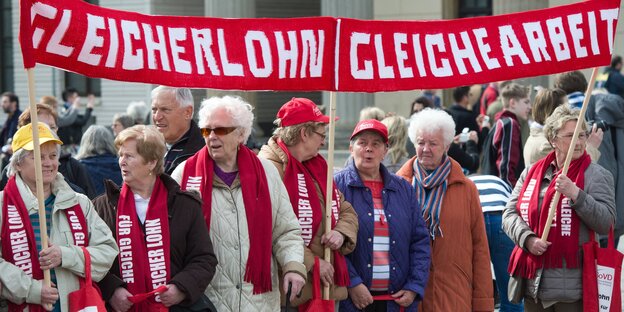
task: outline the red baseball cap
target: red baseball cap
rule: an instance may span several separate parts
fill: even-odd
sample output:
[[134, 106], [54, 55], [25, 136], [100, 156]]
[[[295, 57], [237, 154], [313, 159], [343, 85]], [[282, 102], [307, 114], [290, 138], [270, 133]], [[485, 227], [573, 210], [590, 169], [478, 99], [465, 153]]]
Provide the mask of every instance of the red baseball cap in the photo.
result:
[[388, 131], [386, 126], [381, 122], [375, 119], [370, 119], [368, 120], [363, 120], [359, 122], [355, 127], [350, 139], [352, 139], [359, 134], [365, 131], [373, 131], [379, 134], [383, 138], [384, 143], [388, 143]]
[[[293, 98], [283, 105], [277, 113], [277, 117], [281, 119], [281, 127], [285, 127], [299, 124], [307, 122], [316, 122], [329, 123], [330, 117], [323, 114], [314, 102], [306, 98]], [[337, 116], [335, 120], [339, 120]]]

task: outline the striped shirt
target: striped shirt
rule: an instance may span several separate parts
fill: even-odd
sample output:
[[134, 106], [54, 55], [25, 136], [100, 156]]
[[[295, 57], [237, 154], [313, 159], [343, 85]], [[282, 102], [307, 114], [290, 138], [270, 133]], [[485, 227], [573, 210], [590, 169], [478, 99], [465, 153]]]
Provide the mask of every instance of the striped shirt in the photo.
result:
[[374, 220], [373, 252], [372, 277], [371, 291], [387, 291], [389, 286], [389, 275], [390, 271], [389, 264], [389, 232], [388, 225], [383, 206], [382, 197], [383, 182], [379, 181], [364, 181], [364, 183], [371, 191], [373, 200]]
[[[42, 251], [41, 240], [41, 228], [39, 220], [39, 214], [35, 213], [30, 215], [29, 216], [37, 246], [38, 251]], [[48, 237], [50, 232], [52, 215], [53, 210], [55, 201], [55, 195], [53, 194], [46, 199], [44, 203], [45, 207], [46, 221], [46, 225]], [[50, 274], [52, 283], [56, 284], [57, 283], [54, 269], [50, 269]], [[52, 311], [53, 312], [60, 312], [60, 300], [57, 300]]]
[[498, 177], [491, 175], [474, 175], [469, 177], [475, 184], [478, 190], [483, 213], [484, 212], [502, 211], [509, 200], [511, 193], [511, 188], [508, 184]]
[[571, 93], [567, 95], [568, 101], [569, 106], [572, 108], [581, 108], [585, 97], [583, 92], [576, 91]]

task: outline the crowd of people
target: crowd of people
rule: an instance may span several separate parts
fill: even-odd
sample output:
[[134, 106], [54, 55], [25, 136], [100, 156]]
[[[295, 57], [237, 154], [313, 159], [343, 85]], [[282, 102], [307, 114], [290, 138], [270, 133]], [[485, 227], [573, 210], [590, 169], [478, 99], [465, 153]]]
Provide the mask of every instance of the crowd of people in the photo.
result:
[[[125, 113], [115, 115], [110, 127], [91, 125], [83, 131], [94, 109], [91, 97], [83, 114], [77, 89], [67, 88], [61, 103], [47, 95], [35, 106], [39, 124], [32, 125], [30, 108], [21, 112], [16, 94], [2, 93], [2, 106], [8, 117], [0, 133], [3, 165], [0, 200], [0, 298], [11, 311], [68, 311], [70, 293], [77, 289], [89, 268], [109, 311], [294, 311], [311, 306], [316, 282], [328, 289], [336, 311], [493, 311], [497, 303], [502, 311], [583, 311], [582, 246], [595, 233], [604, 238], [613, 228], [619, 237], [624, 229], [624, 218], [616, 218], [624, 207], [624, 112], [622, 58], [616, 57], [598, 81], [585, 116], [579, 115], [588, 83], [580, 71], [557, 75], [553, 88], [540, 88], [534, 97], [531, 88], [515, 82], [493, 82], [478, 88], [466, 86], [452, 90], [454, 104], [447, 105], [430, 89], [410, 104], [410, 119], [387, 113], [376, 107], [364, 109], [350, 137], [348, 162], [328, 178], [328, 163], [319, 152], [326, 144], [330, 119], [308, 98], [291, 98], [277, 111], [274, 131], [259, 151], [248, 147], [254, 124], [253, 106], [237, 96], [205, 98], [196, 114], [190, 89], [159, 86], [151, 92], [151, 106], [134, 101]], [[33, 127], [38, 128], [41, 157], [45, 224], [40, 220], [35, 169]], [[555, 228], [546, 241], [541, 238], [554, 192], [563, 194], [556, 206]], [[569, 151], [573, 152], [567, 176], [560, 173]], [[91, 257], [91, 268], [86, 267], [81, 247], [86, 247]], [[42, 282], [45, 270], [51, 272], [51, 287]], [[583, 129], [570, 147], [578, 123]], [[49, 237], [49, 247], [43, 248], [43, 236]]]

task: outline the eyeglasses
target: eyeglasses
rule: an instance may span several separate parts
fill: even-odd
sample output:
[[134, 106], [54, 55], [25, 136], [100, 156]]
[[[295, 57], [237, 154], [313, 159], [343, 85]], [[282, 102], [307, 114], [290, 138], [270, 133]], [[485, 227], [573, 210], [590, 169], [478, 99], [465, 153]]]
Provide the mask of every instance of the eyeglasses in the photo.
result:
[[201, 128], [201, 133], [203, 137], [207, 137], [214, 131], [215, 134], [219, 136], [223, 136], [228, 134], [232, 132], [238, 128], [236, 127], [218, 127], [213, 129], [211, 128]]
[[[582, 132], [578, 134], [578, 139], [582, 141], [587, 140], [588, 136], [589, 136], [589, 132]], [[561, 135], [557, 135], [557, 137], [568, 140], [571, 140], [573, 137], [573, 133], [571, 134]]]
[[314, 130], [312, 130], [312, 132], [320, 136], [322, 140], [325, 140], [327, 136], [327, 134], [320, 133]]

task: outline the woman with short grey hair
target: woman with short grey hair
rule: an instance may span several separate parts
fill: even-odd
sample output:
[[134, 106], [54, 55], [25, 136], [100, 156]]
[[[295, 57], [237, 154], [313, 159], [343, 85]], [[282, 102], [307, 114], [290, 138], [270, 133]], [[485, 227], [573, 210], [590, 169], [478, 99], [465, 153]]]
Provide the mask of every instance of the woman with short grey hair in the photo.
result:
[[[42, 310], [69, 311], [68, 297], [71, 292], [79, 289], [81, 276], [86, 270], [82, 247], [86, 248], [91, 256], [91, 271], [94, 281], [100, 281], [109, 270], [118, 252], [117, 246], [109, 229], [96, 212], [92, 203], [87, 197], [72, 190], [58, 170], [61, 142], [45, 123], [37, 124], [41, 157], [41, 171], [40, 182], [43, 188], [45, 219], [41, 219], [37, 203], [40, 199], [35, 196], [37, 181], [35, 170], [33, 125], [29, 123], [21, 127], [13, 136], [12, 147], [14, 152], [9, 171], [10, 177], [0, 196], [0, 224], [2, 228], [0, 240], [0, 283], [2, 287], [2, 297], [9, 301], [9, 311], [20, 311], [26, 307], [29, 311]], [[49, 245], [43, 248], [41, 229], [46, 224], [48, 231]], [[43, 283], [44, 270], [49, 270], [53, 286], [48, 286]]]
[[[252, 106], [240, 98], [229, 96], [211, 98], [203, 101], [198, 122], [205, 144], [197, 153], [178, 165], [172, 174], [183, 190], [197, 190], [203, 199], [203, 212], [219, 263], [213, 281], [206, 290], [207, 295], [219, 311], [239, 310], [241, 306], [254, 311], [280, 311], [280, 290], [286, 293], [288, 285], [292, 285], [292, 300], [296, 297], [305, 282], [306, 268], [303, 264], [303, 241], [300, 227], [291, 207], [286, 190], [277, 171], [269, 161], [259, 159], [254, 152], [244, 145], [250, 135], [253, 122]], [[279, 287], [278, 279], [282, 279], [283, 289]], [[284, 273], [278, 276], [278, 268]], [[236, 248], [235, 254], [232, 245]]]
[[[579, 118], [579, 110], [571, 108], [567, 105], [560, 105], [545, 121], [544, 134], [554, 149], [548, 155], [523, 171], [504, 210], [502, 228], [516, 245], [511, 255], [509, 265], [511, 277], [509, 295], [515, 302], [525, 297], [524, 303], [525, 311], [583, 311], [583, 263], [579, 260], [582, 253], [581, 246], [590, 239], [590, 233], [607, 234], [615, 222], [616, 214], [613, 176], [609, 171], [592, 162], [586, 151], [588, 135], [584, 119], [580, 119], [583, 125], [573, 148], [569, 168], [567, 175], [560, 174], [569, 150]], [[556, 214], [547, 240], [541, 239], [552, 202], [557, 191], [562, 195], [556, 206]]]
[[107, 179], [111, 180], [118, 185], [121, 185], [122, 181], [121, 173], [118, 162], [117, 153], [114, 143], [114, 139], [111, 131], [104, 126], [98, 125], [92, 125], [87, 129], [83, 135], [79, 149], [76, 157], [86, 168], [92, 183], [96, 191], [96, 195], [101, 195], [104, 191], [104, 181]]
[[[404, 164], [397, 173], [411, 183], [415, 189], [429, 233], [431, 244], [431, 268], [422, 306], [426, 307], [425, 311], [492, 311], [494, 307], [490, 259], [484, 220], [476, 186], [465, 176], [459, 163], [447, 155], [455, 133], [455, 124], [451, 116], [444, 111], [427, 108], [413, 116], [410, 122], [409, 135], [416, 148], [416, 156]], [[454, 300], [448, 299], [451, 293]]]

